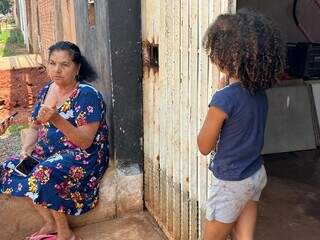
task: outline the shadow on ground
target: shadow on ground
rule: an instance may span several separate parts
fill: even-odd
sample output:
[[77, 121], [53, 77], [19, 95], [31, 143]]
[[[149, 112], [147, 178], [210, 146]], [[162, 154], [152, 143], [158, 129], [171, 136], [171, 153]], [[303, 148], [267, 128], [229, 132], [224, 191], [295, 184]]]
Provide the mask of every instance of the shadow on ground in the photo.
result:
[[258, 221], [256, 240], [302, 240], [306, 239], [311, 240], [318, 240], [320, 235], [320, 166], [320, 150], [307, 151], [267, 155], [264, 156], [265, 164], [268, 175], [268, 183], [266, 188], [261, 197], [261, 204]]

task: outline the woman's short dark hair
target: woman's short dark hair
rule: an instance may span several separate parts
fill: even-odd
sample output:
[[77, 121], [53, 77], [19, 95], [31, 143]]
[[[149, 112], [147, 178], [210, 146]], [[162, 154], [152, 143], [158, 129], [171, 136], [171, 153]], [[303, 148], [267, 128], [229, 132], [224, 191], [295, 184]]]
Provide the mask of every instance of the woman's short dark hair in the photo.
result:
[[49, 60], [51, 56], [51, 54], [55, 51], [60, 51], [58, 50], [67, 51], [70, 55], [71, 57], [73, 62], [78, 65], [80, 64], [80, 68], [79, 73], [76, 79], [76, 80], [80, 82], [83, 81], [90, 82], [94, 81], [97, 77], [97, 73], [91, 65], [84, 56], [82, 56], [81, 52], [78, 46], [75, 44], [71, 42], [67, 41], [59, 41], [49, 47]]
[[224, 14], [219, 16], [212, 25], [210, 25], [203, 39], [203, 46], [209, 55], [211, 60], [222, 72], [226, 73], [228, 79], [231, 78], [239, 79], [244, 87], [254, 94], [259, 89], [267, 89], [273, 86], [279, 79], [284, 70], [285, 56], [284, 46], [280, 32], [270, 19], [252, 10], [242, 9], [235, 14]]

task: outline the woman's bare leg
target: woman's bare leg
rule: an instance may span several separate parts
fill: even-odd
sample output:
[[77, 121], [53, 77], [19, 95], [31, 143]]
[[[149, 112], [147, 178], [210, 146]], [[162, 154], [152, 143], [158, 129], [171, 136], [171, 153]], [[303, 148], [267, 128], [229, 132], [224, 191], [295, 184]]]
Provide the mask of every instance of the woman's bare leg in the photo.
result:
[[57, 240], [66, 240], [75, 239], [75, 235], [69, 226], [68, 220], [65, 214], [63, 213], [52, 210], [50, 210], [55, 220], [57, 227]]
[[37, 210], [38, 213], [40, 214], [44, 221], [44, 225], [43, 226], [39, 231], [37, 235], [44, 234], [49, 234], [56, 233], [57, 231], [57, 227], [55, 221], [52, 214], [50, 210], [46, 208], [36, 204], [34, 204], [30, 198], [27, 198], [28, 203]]

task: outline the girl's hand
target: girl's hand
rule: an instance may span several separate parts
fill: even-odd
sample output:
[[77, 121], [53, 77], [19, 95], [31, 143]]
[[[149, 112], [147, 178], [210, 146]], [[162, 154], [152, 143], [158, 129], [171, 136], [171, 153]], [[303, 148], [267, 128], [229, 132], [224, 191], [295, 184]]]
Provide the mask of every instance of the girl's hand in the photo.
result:
[[46, 105], [42, 105], [40, 109], [37, 117], [37, 121], [41, 123], [45, 123], [50, 122], [57, 118], [59, 116], [58, 112], [57, 112], [55, 107], [51, 107]]
[[221, 89], [228, 85], [229, 83], [227, 79], [225, 74], [221, 72], [220, 73], [220, 78], [218, 84], [218, 89]]

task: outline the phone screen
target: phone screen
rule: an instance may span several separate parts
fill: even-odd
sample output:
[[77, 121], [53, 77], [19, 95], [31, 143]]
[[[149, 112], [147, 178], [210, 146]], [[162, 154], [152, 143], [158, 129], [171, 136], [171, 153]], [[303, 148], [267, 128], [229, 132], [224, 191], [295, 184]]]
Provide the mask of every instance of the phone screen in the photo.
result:
[[27, 174], [31, 173], [35, 166], [39, 164], [39, 161], [33, 157], [31, 156], [27, 156], [27, 158], [22, 161], [16, 166], [16, 170], [24, 175], [29, 175]]

